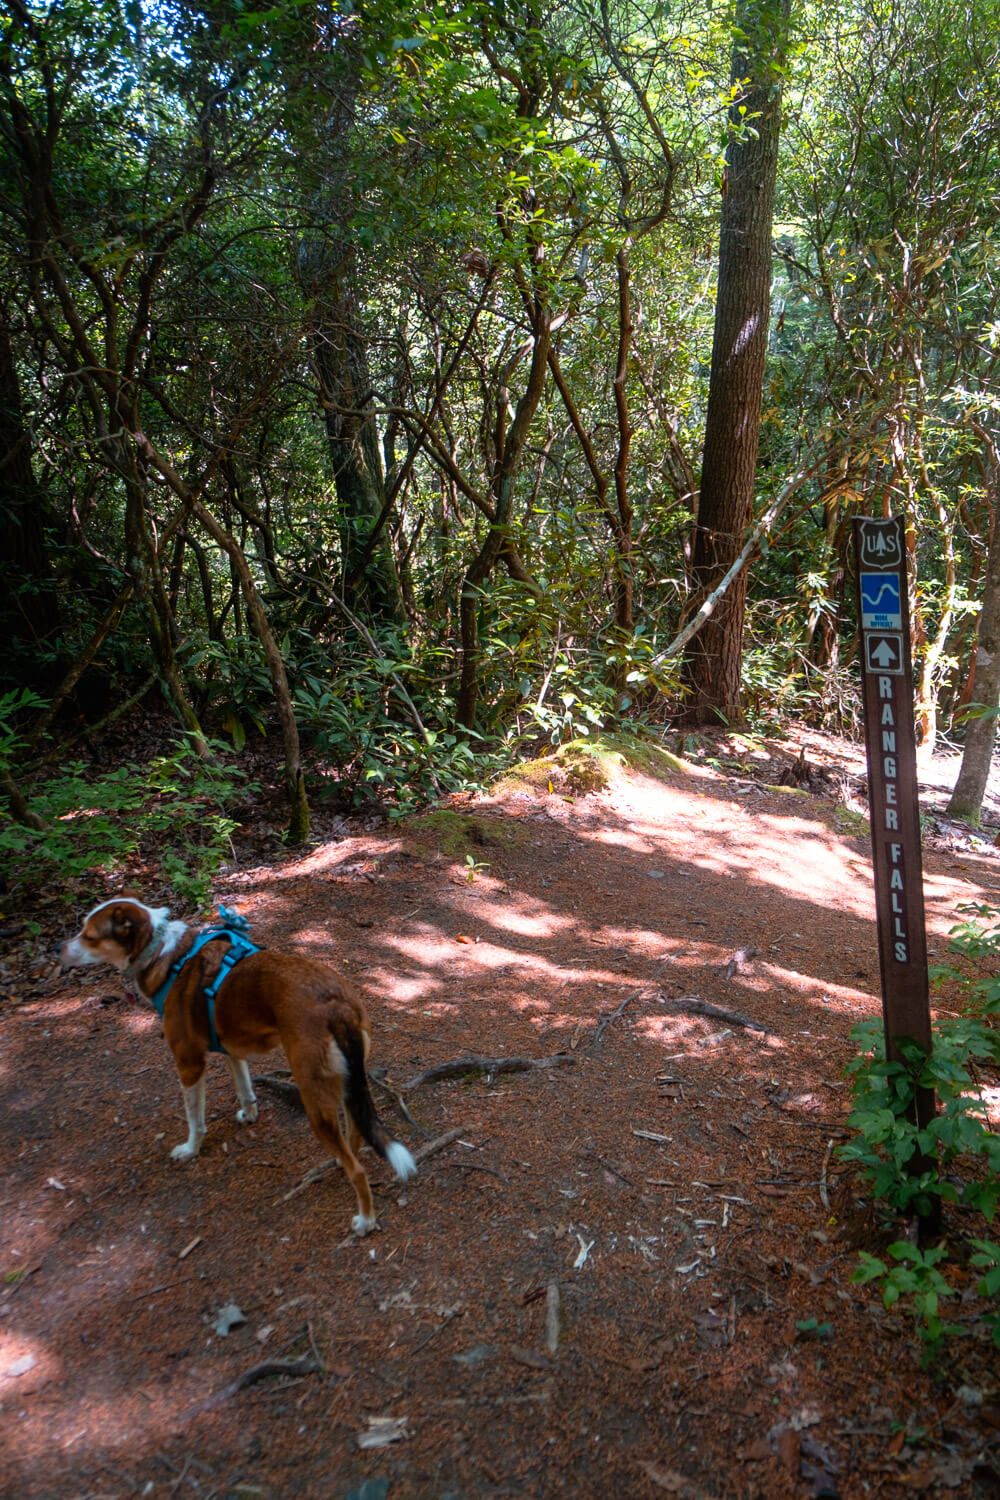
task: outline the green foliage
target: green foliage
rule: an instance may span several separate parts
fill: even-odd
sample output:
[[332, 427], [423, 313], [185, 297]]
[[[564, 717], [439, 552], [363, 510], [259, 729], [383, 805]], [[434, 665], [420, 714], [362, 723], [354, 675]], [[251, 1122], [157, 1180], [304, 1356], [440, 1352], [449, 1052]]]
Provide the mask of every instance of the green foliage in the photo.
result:
[[961, 1326], [944, 1322], [940, 1315], [941, 1301], [956, 1294], [938, 1267], [948, 1253], [943, 1245], [924, 1250], [904, 1240], [889, 1245], [887, 1254], [897, 1263], [892, 1266], [875, 1256], [862, 1252], [859, 1266], [852, 1278], [855, 1283], [863, 1285], [875, 1282], [879, 1283], [884, 1305], [888, 1308], [893, 1307], [904, 1297], [911, 1299], [911, 1306], [924, 1347], [924, 1359], [929, 1363], [939, 1356], [945, 1337], [965, 1332]]
[[[977, 977], [956, 969], [939, 969], [936, 974], [962, 987], [967, 1003], [963, 1014], [934, 1022], [931, 1055], [913, 1043], [903, 1043], [899, 1060], [886, 1060], [882, 1022], [869, 1020], [853, 1028], [852, 1036], [862, 1051], [848, 1067], [854, 1104], [848, 1122], [857, 1135], [840, 1150], [842, 1159], [856, 1165], [888, 1218], [920, 1216], [929, 1219], [938, 1204], [952, 1204], [992, 1222], [1000, 1205], [1000, 1136], [990, 1129], [978, 1084], [978, 1069], [1000, 1065], [1000, 1034], [993, 1024], [1000, 1015], [1000, 994], [993, 976]], [[889, 1246], [895, 1268], [870, 1255], [862, 1257], [861, 1282], [879, 1281], [887, 1307], [909, 1296], [929, 1356], [936, 1355], [954, 1326], [940, 1321], [939, 1300], [953, 1292], [946, 1275], [944, 1246], [922, 1253], [905, 1242]], [[1000, 953], [1000, 913], [991, 907], [974, 906], [969, 919], [952, 930], [952, 948], [966, 957], [995, 969]], [[1000, 1294], [1000, 1272], [990, 1258], [997, 1246], [975, 1239], [973, 1263], [985, 1270], [978, 1289], [985, 1298]], [[934, 1117], [923, 1129], [915, 1122], [917, 1089], [935, 1091], [939, 1105]], [[1000, 1313], [990, 1318], [995, 1337]]]
[[824, 1342], [831, 1340], [833, 1336], [832, 1324], [826, 1321], [821, 1322], [813, 1316], [806, 1319], [796, 1320], [796, 1331], [803, 1340], [813, 1340]]
[[[29, 810], [43, 825], [31, 828], [0, 809], [0, 871], [11, 889], [23, 893], [44, 887], [64, 892], [68, 900], [76, 899], [76, 886], [85, 878], [123, 870], [140, 852], [158, 861], [161, 877], [185, 904], [197, 907], [206, 903], [212, 882], [238, 824], [229, 811], [236, 799], [251, 789], [243, 772], [223, 760], [224, 746], [212, 744], [213, 758], [201, 759], [187, 739], [178, 739], [173, 750], [142, 765], [130, 762], [95, 777], [82, 762], [71, 762], [36, 787], [28, 797]], [[4, 715], [15, 695], [0, 700], [0, 746], [17, 748], [18, 739]], [[10, 765], [0, 756], [0, 771]]]

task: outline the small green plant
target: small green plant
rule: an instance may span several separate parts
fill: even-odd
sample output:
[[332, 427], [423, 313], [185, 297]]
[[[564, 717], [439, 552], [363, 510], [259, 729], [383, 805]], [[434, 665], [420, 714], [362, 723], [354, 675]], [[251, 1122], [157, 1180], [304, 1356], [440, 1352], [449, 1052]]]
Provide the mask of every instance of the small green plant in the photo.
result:
[[465, 855], [466, 877], [470, 884], [474, 883], [477, 874], [487, 872], [490, 867], [487, 862], [479, 861], [471, 854]]
[[[964, 908], [969, 917], [952, 931], [952, 949], [966, 960], [966, 968], [946, 967], [934, 971], [937, 980], [947, 979], [964, 991], [964, 1013], [934, 1022], [931, 1054], [914, 1044], [903, 1044], [898, 1059], [886, 1060], [882, 1022], [866, 1021], [851, 1031], [861, 1053], [848, 1067], [853, 1093], [853, 1108], [848, 1122], [857, 1134], [840, 1150], [841, 1158], [858, 1166], [887, 1222], [916, 1215], [926, 1220], [938, 1206], [952, 1204], [992, 1222], [1000, 1205], [1000, 1137], [990, 1127], [979, 1084], [980, 1072], [1000, 1066], [1000, 981], [994, 976], [1000, 957], [1000, 912], [980, 905]], [[895, 1265], [872, 1255], [863, 1255], [856, 1281], [879, 1284], [887, 1308], [906, 1298], [916, 1317], [927, 1359], [938, 1357], [947, 1337], [961, 1330], [940, 1318], [940, 1300], [955, 1293], [948, 1279], [946, 1244], [923, 1250], [899, 1239], [887, 1249]], [[971, 1239], [970, 1263], [983, 1272], [977, 1288], [983, 1297], [1000, 1304], [1000, 1246], [989, 1240]], [[935, 1116], [923, 1127], [917, 1125], [915, 1107], [918, 1090], [934, 1090], [939, 1105]], [[986, 1317], [1000, 1345], [1000, 1310]], [[991, 973], [975, 973], [975, 966], [987, 966]]]
[[30, 890], [45, 882], [64, 887], [89, 875], [112, 872], [144, 849], [159, 860], [161, 872], [182, 900], [197, 907], [206, 903], [214, 876], [238, 825], [228, 811], [236, 798], [250, 789], [243, 772], [225, 761], [226, 747], [213, 742], [210, 759], [200, 757], [188, 739], [181, 738], [170, 752], [142, 765], [130, 763], [96, 777], [81, 762], [69, 763], [30, 793], [29, 805], [42, 827], [29, 827], [0, 810], [0, 866], [11, 889]]
[[955, 1291], [938, 1267], [947, 1255], [946, 1246], [939, 1246], [924, 1250], [906, 1241], [890, 1244], [887, 1253], [896, 1264], [891, 1266], [876, 1256], [862, 1252], [859, 1266], [851, 1278], [857, 1284], [879, 1283], [885, 1308], [891, 1308], [905, 1296], [911, 1299], [912, 1308], [925, 1349], [925, 1360], [930, 1363], [939, 1355], [944, 1337], [965, 1332], [960, 1325], [944, 1323], [940, 1315], [941, 1301], [955, 1295]]
[[796, 1329], [799, 1336], [804, 1340], [815, 1340], [821, 1342], [830, 1341], [833, 1336], [832, 1324], [827, 1321], [821, 1322], [814, 1317], [796, 1321]]
[[[973, 1238], [970, 1242], [973, 1252], [970, 1258], [970, 1264], [984, 1273], [977, 1285], [977, 1289], [981, 1296], [997, 1299], [1000, 1305], [1000, 1243]], [[991, 1329], [994, 1343], [1000, 1349], [1000, 1306], [997, 1311], [988, 1315], [987, 1322]]]

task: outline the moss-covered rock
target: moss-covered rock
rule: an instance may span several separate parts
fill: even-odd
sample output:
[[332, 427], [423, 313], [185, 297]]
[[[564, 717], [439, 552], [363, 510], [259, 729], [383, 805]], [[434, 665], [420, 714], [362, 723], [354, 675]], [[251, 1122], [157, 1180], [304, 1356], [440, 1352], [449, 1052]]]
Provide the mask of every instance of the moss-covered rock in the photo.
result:
[[448, 858], [462, 860], [468, 855], [479, 856], [484, 849], [509, 847], [526, 839], [530, 834], [518, 824], [501, 818], [462, 813], [451, 809], [437, 809], [405, 819], [401, 826], [403, 832], [418, 843], [431, 846]]
[[498, 783], [499, 791], [525, 789], [546, 791], [575, 796], [603, 790], [631, 770], [659, 779], [672, 778], [679, 774], [701, 775], [703, 771], [651, 739], [622, 735], [603, 735], [594, 738], [572, 740], [532, 760], [520, 763], [505, 774]]

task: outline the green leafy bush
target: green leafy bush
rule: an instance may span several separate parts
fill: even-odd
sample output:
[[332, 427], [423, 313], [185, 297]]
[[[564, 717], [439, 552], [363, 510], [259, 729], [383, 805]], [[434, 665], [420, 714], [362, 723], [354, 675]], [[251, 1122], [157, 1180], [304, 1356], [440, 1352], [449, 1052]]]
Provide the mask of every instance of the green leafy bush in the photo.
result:
[[[129, 763], [95, 777], [82, 762], [71, 762], [28, 793], [28, 807], [43, 826], [30, 828], [0, 808], [0, 870], [9, 890], [24, 892], [45, 885], [60, 888], [89, 875], [113, 873], [142, 851], [157, 859], [162, 876], [186, 905], [202, 906], [237, 824], [229, 812], [234, 799], [251, 789], [242, 771], [224, 761], [224, 747], [213, 742], [211, 759], [202, 759], [185, 737], [171, 751], [144, 764]], [[9, 772], [22, 743], [12, 721], [19, 708], [10, 693], [0, 700], [0, 771]]]
[[[849, 1066], [854, 1103], [848, 1123], [857, 1135], [840, 1150], [841, 1158], [858, 1166], [887, 1219], [917, 1215], [927, 1219], [939, 1204], [954, 1205], [992, 1222], [1000, 1205], [1000, 1137], [990, 1128], [979, 1085], [979, 1071], [1000, 1066], [1000, 1034], [994, 1025], [1000, 1013], [1000, 984], [994, 972], [971, 974], [967, 968], [937, 968], [934, 977], [958, 984], [965, 997], [964, 1014], [934, 1022], [932, 1052], [928, 1055], [916, 1044], [903, 1044], [899, 1061], [886, 1059], [882, 1022], [871, 1020], [853, 1028], [852, 1035], [862, 1052]], [[947, 1278], [947, 1243], [925, 1252], [899, 1240], [887, 1249], [897, 1265], [864, 1254], [856, 1280], [880, 1283], [886, 1307], [908, 1297], [929, 1357], [938, 1353], [946, 1336], [959, 1330], [940, 1319], [939, 1300], [955, 1292]], [[971, 964], [996, 969], [1000, 955], [1000, 912], [985, 906], [963, 908], [970, 916], [952, 931], [952, 948]], [[969, 1239], [969, 1263], [984, 1271], [977, 1287], [982, 1296], [1000, 1301], [1000, 1247], [988, 1240]], [[924, 1128], [916, 1123], [915, 1104], [918, 1089], [932, 1089], [937, 1095], [938, 1111]], [[1000, 1344], [1000, 1310], [988, 1316], [995, 1340]]]

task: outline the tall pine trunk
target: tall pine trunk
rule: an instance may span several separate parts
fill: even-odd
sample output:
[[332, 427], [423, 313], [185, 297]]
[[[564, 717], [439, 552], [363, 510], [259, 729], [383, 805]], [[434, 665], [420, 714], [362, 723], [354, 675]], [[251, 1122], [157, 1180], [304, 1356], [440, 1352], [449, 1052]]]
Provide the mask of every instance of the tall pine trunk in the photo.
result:
[[33, 467], [31, 437], [24, 415], [7, 311], [0, 299], [0, 493], [3, 497], [0, 530], [0, 634], [10, 647], [24, 651], [32, 672], [31, 686], [42, 686], [51, 669], [42, 667], [40, 645], [59, 630], [61, 610], [46, 549], [46, 524], [49, 518], [48, 497], [36, 480]]
[[[791, 0], [763, 4], [738, 0], [732, 76], [735, 90], [720, 226], [719, 273], [703, 461], [692, 556], [693, 612], [720, 581], [741, 549], [753, 510], [763, 381], [770, 309], [773, 213], [781, 112], [782, 68]], [[740, 691], [747, 572], [743, 570], [685, 651], [684, 678], [690, 694], [687, 717], [697, 724], [742, 722]]]
[[[997, 710], [1000, 703], [1000, 525], [994, 512], [986, 574], [984, 583], [975, 660], [974, 694], [976, 717], [968, 718], [961, 767], [947, 810], [948, 816], [963, 819], [975, 826], [979, 825], [996, 740]], [[994, 471], [992, 483], [994, 506], [996, 502], [997, 476]]]

